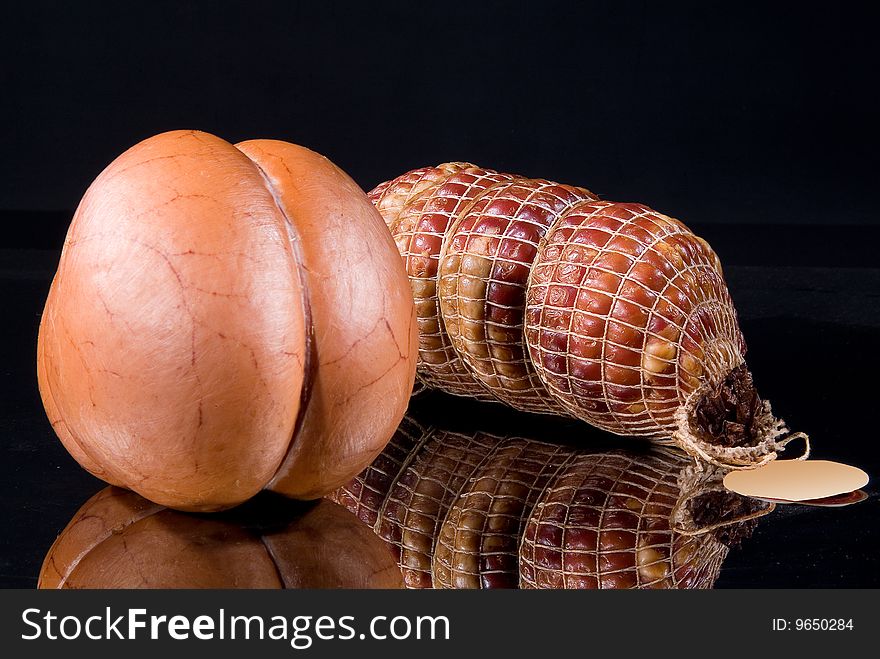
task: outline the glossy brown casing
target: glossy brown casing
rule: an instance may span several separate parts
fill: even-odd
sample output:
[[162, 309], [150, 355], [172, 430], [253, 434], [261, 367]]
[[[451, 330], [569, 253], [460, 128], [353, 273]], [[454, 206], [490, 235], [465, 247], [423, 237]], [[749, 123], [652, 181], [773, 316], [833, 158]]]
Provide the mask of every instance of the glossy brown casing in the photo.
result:
[[414, 381], [416, 328], [407, 278], [382, 218], [355, 183], [327, 159], [307, 149], [276, 141], [253, 141], [237, 147], [209, 134], [176, 130], [147, 139], [121, 155], [90, 186], [73, 219], [42, 318], [38, 343], [38, 379], [46, 410], [62, 442], [81, 465], [107, 482], [131, 488], [149, 499], [177, 509], [205, 511], [231, 508], [267, 487], [297, 498], [319, 498], [356, 474], [381, 450], [402, 416]]

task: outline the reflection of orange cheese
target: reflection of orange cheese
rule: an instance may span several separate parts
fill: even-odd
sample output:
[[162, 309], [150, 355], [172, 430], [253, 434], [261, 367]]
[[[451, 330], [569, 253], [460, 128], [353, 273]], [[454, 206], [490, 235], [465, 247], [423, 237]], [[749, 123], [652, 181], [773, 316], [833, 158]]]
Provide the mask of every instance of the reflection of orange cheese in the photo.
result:
[[740, 495], [788, 501], [809, 501], [852, 492], [865, 486], [868, 482], [868, 475], [860, 469], [840, 463], [821, 460], [800, 461], [796, 460], [777, 460], [753, 470], [735, 471], [728, 473], [724, 478], [725, 487]]

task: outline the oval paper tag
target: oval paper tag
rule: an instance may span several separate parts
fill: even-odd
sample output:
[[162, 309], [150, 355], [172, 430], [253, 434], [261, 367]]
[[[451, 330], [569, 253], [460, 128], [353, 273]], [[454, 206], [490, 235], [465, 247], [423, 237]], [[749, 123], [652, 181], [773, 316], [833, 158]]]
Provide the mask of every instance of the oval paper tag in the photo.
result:
[[726, 488], [738, 494], [751, 497], [779, 499], [791, 501], [803, 501], [823, 498], [855, 491], [865, 486], [868, 482], [868, 475], [860, 469], [846, 464], [821, 460], [776, 460], [761, 467], [751, 470], [732, 471], [725, 476], [723, 482]]

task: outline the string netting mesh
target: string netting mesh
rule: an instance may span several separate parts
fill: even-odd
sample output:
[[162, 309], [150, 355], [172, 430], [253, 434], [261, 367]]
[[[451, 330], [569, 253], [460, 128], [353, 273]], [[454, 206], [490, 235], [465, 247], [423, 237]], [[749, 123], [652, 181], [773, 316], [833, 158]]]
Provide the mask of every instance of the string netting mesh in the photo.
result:
[[357, 514], [394, 548], [408, 588], [704, 588], [713, 585], [728, 550], [714, 529], [736, 527], [742, 517], [725, 517], [723, 524], [700, 527], [688, 522], [686, 503], [717, 482], [704, 482], [686, 454], [659, 448], [645, 454], [620, 450], [599, 452], [514, 437], [454, 433], [423, 427], [409, 420], [376, 462], [331, 498]]
[[386, 222], [390, 226], [397, 220], [402, 210], [425, 190], [447, 178], [457, 172], [474, 166], [470, 163], [456, 162], [442, 163], [436, 167], [423, 167], [409, 171], [394, 179], [380, 184], [366, 195], [376, 207]]
[[439, 305], [446, 330], [457, 353], [475, 376], [500, 400], [523, 411], [563, 413], [563, 409], [548, 395], [527, 357], [523, 331], [523, 315], [527, 280], [540, 240], [548, 228], [563, 211], [579, 201], [595, 198], [586, 191], [548, 181], [519, 178], [490, 187], [462, 213], [448, 230], [441, 257], [438, 276]]
[[536, 368], [557, 399], [577, 416], [603, 429], [620, 434], [670, 437], [676, 428], [674, 413], [699, 385], [702, 375], [724, 375], [743, 361], [744, 342], [714, 254], [682, 224], [640, 205], [592, 202], [579, 205], [561, 218], [548, 235], [531, 273], [526, 313], [526, 339]]
[[513, 176], [475, 167], [471, 167], [455, 173], [448, 178], [428, 187], [403, 208], [390, 228], [402, 256], [413, 291], [419, 331], [419, 353], [418, 376], [426, 385], [457, 395], [471, 396], [484, 400], [495, 400], [465, 366], [452, 346], [441, 317], [437, 288], [438, 266], [444, 239], [451, 222], [465, 212], [473, 200], [497, 183], [512, 180]]
[[429, 439], [419, 445], [419, 449], [387, 493], [379, 512], [375, 529], [380, 536], [399, 548], [399, 561], [406, 586], [413, 588], [432, 587], [432, 560], [434, 544], [444, 515], [464, 485], [488, 455], [494, 445], [491, 439], [480, 434], [465, 435], [434, 430]]
[[499, 400], [519, 410], [573, 416], [616, 434], [648, 437], [661, 443], [673, 443], [709, 462], [731, 466], [753, 466], [767, 461], [794, 436], [780, 440], [789, 430], [757, 396], [744, 361], [745, 345], [717, 256], [705, 241], [693, 234], [684, 224], [640, 204], [599, 201], [589, 191], [544, 180], [510, 176], [457, 162], [410, 172], [371, 193], [401, 248], [416, 298], [421, 332], [419, 374], [422, 383], [458, 395]]

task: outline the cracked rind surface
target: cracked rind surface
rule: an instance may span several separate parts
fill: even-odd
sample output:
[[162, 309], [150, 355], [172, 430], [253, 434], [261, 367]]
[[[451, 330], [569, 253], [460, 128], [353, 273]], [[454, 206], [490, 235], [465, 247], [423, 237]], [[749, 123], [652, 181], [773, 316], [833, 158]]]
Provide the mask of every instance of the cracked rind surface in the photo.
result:
[[390, 234], [381, 217], [357, 184], [327, 159], [303, 147], [272, 140], [253, 140], [236, 145], [265, 173], [287, 218], [294, 226], [299, 239], [295, 248], [302, 268], [309, 297], [315, 344], [311, 390], [300, 428], [281, 467], [268, 488], [296, 498], [317, 498], [334, 490], [371, 463], [392, 436], [404, 414], [414, 382], [418, 340], [412, 296], [404, 268]]
[[326, 158], [298, 146], [263, 139], [234, 146], [210, 134], [176, 130], [143, 141], [115, 160], [90, 187], [74, 217], [43, 315], [38, 342], [38, 380], [47, 414], [61, 441], [84, 468], [108, 482], [132, 489], [152, 500], [181, 510], [208, 511], [236, 506], [266, 487], [296, 498], [317, 498], [352, 478], [378, 454], [402, 417], [414, 382], [417, 332], [408, 283], [396, 250], [380, 216], [353, 181]]
[[185, 510], [218, 510], [251, 498], [271, 480], [287, 451], [298, 412], [303, 376], [305, 327], [301, 303], [302, 289], [284, 220], [257, 166], [234, 146], [210, 134], [176, 130], [145, 140], [118, 157], [90, 186], [73, 219], [42, 318], [38, 343], [38, 378], [44, 403], [62, 442], [86, 469], [110, 482], [123, 485], [158, 503]]
[[52, 545], [44, 560], [37, 586], [42, 589], [75, 588], [402, 588], [401, 574], [387, 546], [345, 509], [326, 500], [269, 529], [247, 526], [231, 519], [183, 514], [149, 502], [133, 492], [108, 486], [84, 504]]
[[130, 491], [114, 487], [107, 487], [97, 493], [82, 506], [58, 536], [49, 550], [43, 562], [38, 582], [38, 589], [53, 589], [63, 587], [68, 576], [91, 549], [135, 521], [158, 511], [164, 507], [149, 501]]
[[[47, 417], [55, 432], [71, 455], [82, 467], [95, 476], [113, 485], [118, 485], [107, 472], [104, 468], [94, 461], [80, 446], [61, 415], [56, 404], [47, 380], [47, 360], [43, 355], [43, 345], [41, 341], [38, 345], [38, 355], [37, 372], [38, 384]], [[53, 305], [54, 287], [49, 292], [46, 307]]]

